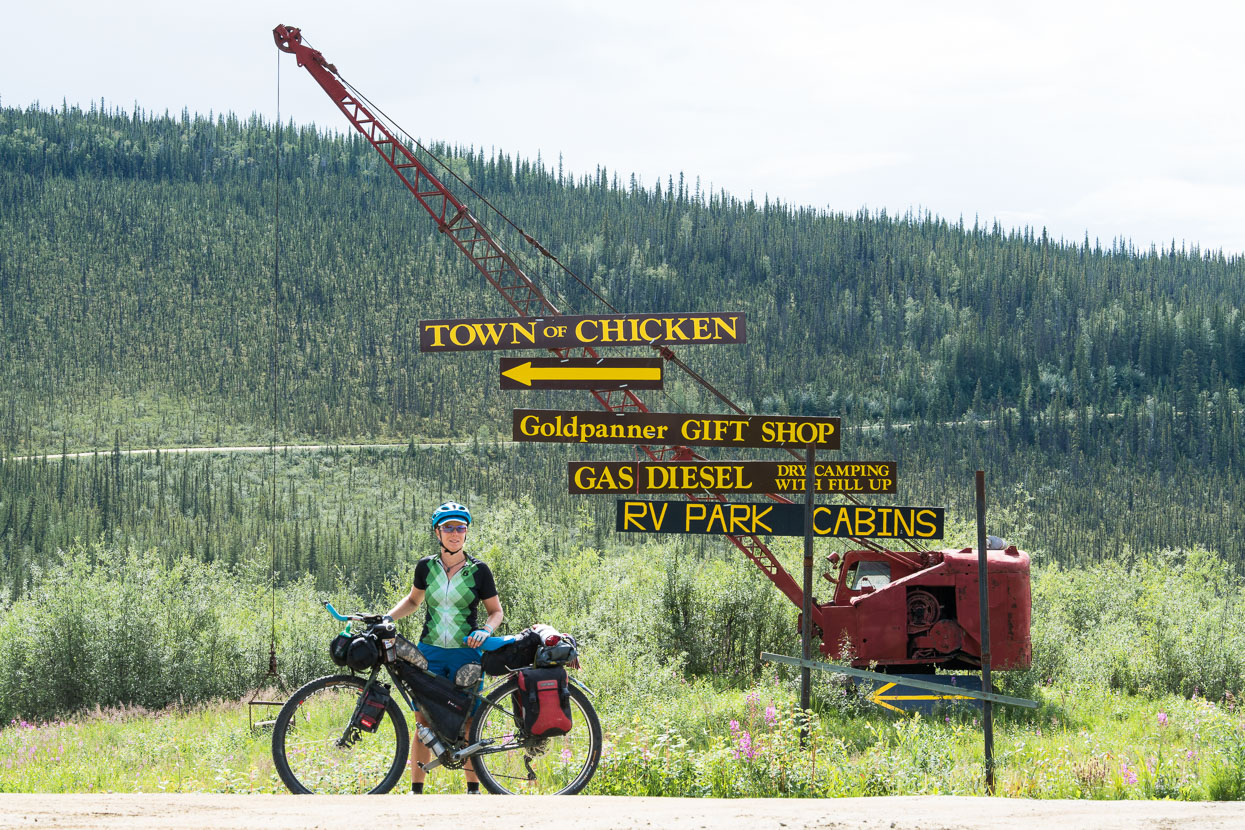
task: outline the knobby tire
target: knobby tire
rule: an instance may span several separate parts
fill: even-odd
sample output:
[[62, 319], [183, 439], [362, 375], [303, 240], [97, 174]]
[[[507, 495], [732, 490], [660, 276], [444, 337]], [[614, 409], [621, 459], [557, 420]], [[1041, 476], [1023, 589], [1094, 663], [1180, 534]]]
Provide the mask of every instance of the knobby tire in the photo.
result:
[[[494, 794], [575, 794], [589, 783], [599, 763], [602, 749], [602, 731], [598, 717], [588, 697], [575, 685], [569, 685], [573, 727], [566, 735], [537, 740], [522, 735], [521, 720], [512, 702], [512, 694], [518, 690], [517, 680], [512, 676], [487, 694], [473, 721], [469, 743], [490, 739], [495, 743], [472, 757], [473, 767], [485, 789]], [[528, 769], [537, 777], [529, 779]]]
[[278, 775], [289, 790], [295, 794], [328, 793], [341, 794], [386, 793], [398, 783], [407, 767], [409, 748], [409, 731], [395, 690], [386, 708], [386, 713], [376, 733], [360, 732], [349, 747], [340, 746], [339, 741], [348, 728], [356, 705], [366, 683], [365, 678], [348, 675], [334, 675], [317, 678], [297, 690], [283, 706], [275, 721], [272, 740], [272, 755]]

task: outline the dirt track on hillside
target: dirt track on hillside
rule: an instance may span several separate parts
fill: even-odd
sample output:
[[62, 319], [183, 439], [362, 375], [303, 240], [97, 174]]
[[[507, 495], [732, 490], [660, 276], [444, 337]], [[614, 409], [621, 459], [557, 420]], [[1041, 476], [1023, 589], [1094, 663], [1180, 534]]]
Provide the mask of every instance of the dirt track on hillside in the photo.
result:
[[184, 830], [337, 830], [375, 830], [413, 827], [450, 830], [547, 828], [558, 830], [654, 830], [658, 828], [745, 828], [749, 830], [816, 828], [843, 830], [973, 830], [980, 828], [1087, 830], [1177, 830], [1245, 827], [1245, 806], [1233, 803], [1046, 801], [952, 797], [895, 797], [860, 799], [699, 799], [595, 797], [387, 796], [156, 795], [152, 794], [87, 795], [0, 794], [0, 828], [74, 828], [78, 830], [150, 830], [157, 827]]

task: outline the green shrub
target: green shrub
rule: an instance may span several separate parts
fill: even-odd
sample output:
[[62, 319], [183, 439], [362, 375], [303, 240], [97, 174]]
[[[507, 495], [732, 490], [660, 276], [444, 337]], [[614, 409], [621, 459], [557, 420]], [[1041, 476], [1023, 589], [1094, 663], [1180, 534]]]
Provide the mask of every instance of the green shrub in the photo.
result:
[[1240, 692], [1245, 674], [1245, 625], [1240, 581], [1220, 557], [1201, 549], [1170, 551], [1156, 561], [1139, 561], [1128, 567], [1116, 561], [1078, 568], [1043, 567], [1033, 572], [1033, 665], [1028, 680], [1101, 685], [1134, 693], [1200, 695], [1218, 699]]
[[270, 636], [275, 616], [278, 670], [291, 688], [332, 669], [326, 646], [334, 626], [319, 604], [309, 578], [281, 587], [273, 596], [260, 575], [183, 558], [167, 563], [159, 553], [97, 545], [76, 545], [62, 554], [61, 562], [41, 575], [30, 594], [5, 609], [0, 621], [0, 719], [60, 717], [86, 708], [133, 706], [156, 709], [180, 702], [193, 703], [219, 697], [239, 697], [255, 686], [267, 671]]

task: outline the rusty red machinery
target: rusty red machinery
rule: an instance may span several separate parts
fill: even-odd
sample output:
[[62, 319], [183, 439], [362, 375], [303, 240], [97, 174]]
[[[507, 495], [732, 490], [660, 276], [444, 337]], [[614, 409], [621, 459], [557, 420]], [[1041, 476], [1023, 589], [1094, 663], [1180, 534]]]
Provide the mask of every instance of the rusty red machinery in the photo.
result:
[[[972, 551], [885, 550], [864, 539], [853, 540], [865, 548], [831, 556], [840, 572], [825, 575], [836, 586], [831, 602], [813, 604], [811, 613], [823, 655], [851, 661], [854, 666], [874, 665], [882, 670], [919, 671], [935, 668], [972, 668], [980, 665], [976, 554]], [[355, 128], [374, 148], [433, 220], [520, 317], [561, 314], [512, 256], [426, 164], [383, 122], [321, 52], [308, 46], [298, 28], [278, 24], [272, 32], [278, 49], [293, 54]], [[1010, 548], [988, 554], [993, 667], [1000, 669], [1026, 669], [1030, 661], [1029, 557], [1024, 553]], [[803, 591], [766, 544], [757, 536], [724, 534], [798, 609], [803, 607]], [[607, 412], [650, 411], [632, 390], [600, 390], [590, 393]], [[662, 359], [676, 364], [738, 414], [746, 413], [704, 380], [665, 346], [653, 346]], [[641, 452], [654, 461], [702, 459], [687, 446], [639, 447]], [[549, 350], [559, 357], [598, 357], [596, 350], [586, 348]], [[528, 233], [516, 228], [527, 244], [562, 267], [555, 257]], [[791, 504], [790, 499], [774, 494], [773, 500]], [[619, 312], [603, 298], [599, 298], [612, 312]], [[689, 499], [715, 498], [689, 494]]]
[[[981, 666], [981, 623], [978, 587], [978, 555], [973, 548], [958, 550], [911, 552], [855, 550], [829, 557], [838, 570], [822, 575], [835, 586], [832, 602], [813, 605], [813, 622], [822, 635], [821, 654], [846, 661], [859, 668], [872, 664], [890, 671], [920, 672], [936, 667], [948, 669], [974, 669]], [[1027, 669], [1031, 664], [1029, 555], [1013, 546], [987, 550], [992, 669], [1013, 670]]]

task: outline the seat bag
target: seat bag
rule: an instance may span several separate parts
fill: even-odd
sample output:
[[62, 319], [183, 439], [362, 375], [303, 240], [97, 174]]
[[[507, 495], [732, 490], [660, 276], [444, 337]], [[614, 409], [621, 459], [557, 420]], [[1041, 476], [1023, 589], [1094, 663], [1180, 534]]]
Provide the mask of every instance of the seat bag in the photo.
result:
[[531, 629], [527, 629], [519, 635], [510, 643], [495, 650], [486, 652], [482, 655], [481, 660], [485, 673], [491, 676], [502, 676], [514, 671], [531, 666], [537, 649], [540, 645], [540, 639], [537, 633]]

